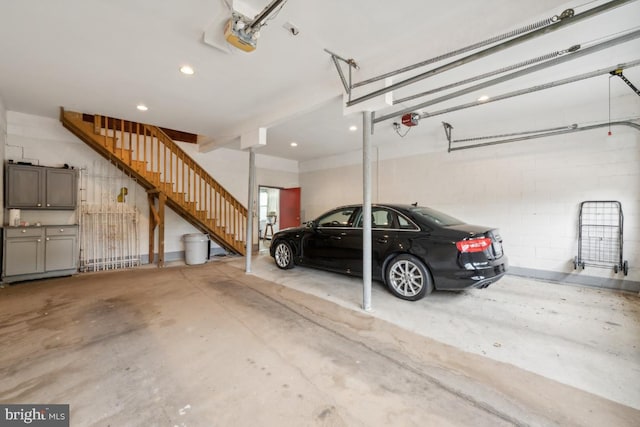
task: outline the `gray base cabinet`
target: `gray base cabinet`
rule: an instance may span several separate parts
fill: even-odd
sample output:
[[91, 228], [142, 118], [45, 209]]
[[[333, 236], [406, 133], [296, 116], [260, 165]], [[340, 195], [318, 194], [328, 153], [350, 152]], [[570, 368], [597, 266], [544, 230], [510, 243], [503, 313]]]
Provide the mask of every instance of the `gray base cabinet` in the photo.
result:
[[76, 273], [78, 268], [78, 225], [62, 225], [60, 226], [26, 227], [8, 227], [4, 229], [3, 238], [3, 265], [2, 280], [7, 283], [48, 277], [63, 276]]

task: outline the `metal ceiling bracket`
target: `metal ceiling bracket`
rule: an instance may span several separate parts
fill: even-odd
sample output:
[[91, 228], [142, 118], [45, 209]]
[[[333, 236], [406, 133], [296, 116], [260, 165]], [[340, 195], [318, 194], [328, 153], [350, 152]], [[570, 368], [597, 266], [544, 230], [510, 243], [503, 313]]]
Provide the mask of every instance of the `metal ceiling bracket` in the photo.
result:
[[446, 122], [442, 122], [444, 129], [445, 134], [448, 141], [448, 152], [451, 152], [452, 134], [452, 132], [453, 126]]
[[640, 90], [630, 81], [623, 75], [623, 69], [619, 68], [609, 73], [613, 76], [617, 76], [621, 78], [639, 97], [640, 95]]
[[[324, 51], [330, 54], [346, 93], [347, 93], [349, 102], [351, 101], [352, 79], [352, 69], [359, 69], [359, 67], [353, 58], [346, 59], [332, 52], [325, 48]], [[345, 77], [344, 72], [338, 61], [343, 62], [348, 65], [348, 72], [349, 70], [348, 81]]]

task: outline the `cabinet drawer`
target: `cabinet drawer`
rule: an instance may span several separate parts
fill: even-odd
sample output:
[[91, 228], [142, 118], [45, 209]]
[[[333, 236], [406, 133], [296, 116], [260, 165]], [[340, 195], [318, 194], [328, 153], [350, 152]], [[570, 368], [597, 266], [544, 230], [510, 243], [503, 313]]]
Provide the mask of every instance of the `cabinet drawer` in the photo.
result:
[[42, 236], [42, 228], [29, 228], [17, 227], [15, 228], [5, 228], [5, 233], [7, 238], [26, 237], [38, 237]]
[[52, 226], [46, 227], [46, 237], [59, 236], [73, 236], [77, 235], [77, 226], [73, 226]]

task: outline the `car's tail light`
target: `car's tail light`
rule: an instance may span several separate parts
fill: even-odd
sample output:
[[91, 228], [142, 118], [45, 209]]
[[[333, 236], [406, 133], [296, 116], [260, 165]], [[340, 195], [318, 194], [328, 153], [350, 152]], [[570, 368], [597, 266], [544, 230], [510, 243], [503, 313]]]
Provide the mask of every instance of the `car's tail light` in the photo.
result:
[[456, 246], [459, 251], [463, 253], [481, 252], [485, 250], [491, 246], [492, 242], [491, 238], [476, 238], [474, 239], [464, 240], [456, 242]]

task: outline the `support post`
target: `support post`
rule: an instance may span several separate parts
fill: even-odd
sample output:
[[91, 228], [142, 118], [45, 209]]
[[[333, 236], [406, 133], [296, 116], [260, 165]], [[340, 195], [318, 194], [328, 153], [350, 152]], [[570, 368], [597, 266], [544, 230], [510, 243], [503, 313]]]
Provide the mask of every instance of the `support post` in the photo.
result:
[[158, 230], [158, 267], [164, 267], [165, 253], [165, 241], [164, 236], [165, 226], [165, 213], [166, 195], [164, 192], [160, 192], [158, 197], [159, 201], [158, 212], [159, 219]]
[[154, 263], [155, 239], [155, 228], [157, 224], [157, 213], [155, 210], [155, 195], [152, 193], [147, 193], [149, 209], [149, 247], [148, 255], [150, 264]]
[[372, 113], [367, 111], [363, 111], [363, 204], [362, 208], [363, 222], [363, 309], [366, 311], [371, 311], [371, 292], [372, 260], [372, 247], [371, 196], [371, 145]]
[[251, 273], [252, 250], [253, 242], [253, 227], [255, 207], [255, 184], [256, 180], [255, 175], [255, 152], [253, 147], [249, 149], [249, 170], [248, 207], [247, 222], [246, 255], [245, 259], [246, 263], [245, 270], [246, 273]]

